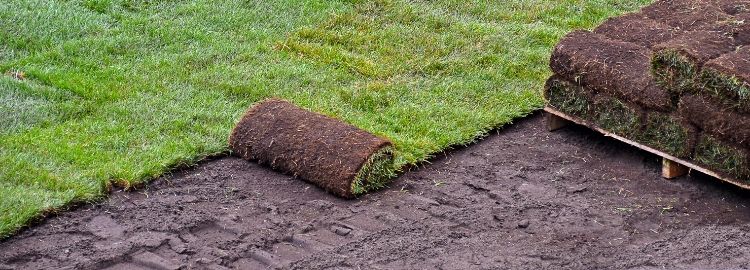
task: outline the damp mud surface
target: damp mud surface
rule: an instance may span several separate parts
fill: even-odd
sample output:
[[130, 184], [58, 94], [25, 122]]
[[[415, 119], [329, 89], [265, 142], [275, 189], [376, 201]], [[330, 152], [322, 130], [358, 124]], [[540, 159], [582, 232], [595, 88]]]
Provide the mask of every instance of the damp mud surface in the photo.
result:
[[573, 269], [750, 268], [750, 194], [697, 173], [670, 181], [661, 178], [659, 158], [576, 125], [553, 132], [546, 131], [543, 114], [538, 113], [494, 133], [477, 144], [447, 152], [397, 178], [388, 188], [351, 200], [339, 199], [312, 185], [238, 158], [228, 157], [206, 161], [195, 167], [163, 177], [138, 191], [114, 191], [107, 200], [97, 204], [84, 205], [45, 220], [0, 243], [0, 269], [398, 269]]

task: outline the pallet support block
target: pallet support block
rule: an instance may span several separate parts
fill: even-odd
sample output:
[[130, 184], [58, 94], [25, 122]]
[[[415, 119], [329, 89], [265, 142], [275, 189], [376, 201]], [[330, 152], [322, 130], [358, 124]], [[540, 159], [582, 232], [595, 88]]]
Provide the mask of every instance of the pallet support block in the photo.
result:
[[568, 119], [563, 118], [551, 113], [547, 113], [546, 117], [547, 119], [547, 125], [548, 131], [554, 131], [562, 128], [568, 125], [569, 123]]
[[670, 180], [688, 174], [690, 170], [690, 168], [679, 163], [673, 161], [663, 157], [662, 162], [662, 176], [666, 179]]

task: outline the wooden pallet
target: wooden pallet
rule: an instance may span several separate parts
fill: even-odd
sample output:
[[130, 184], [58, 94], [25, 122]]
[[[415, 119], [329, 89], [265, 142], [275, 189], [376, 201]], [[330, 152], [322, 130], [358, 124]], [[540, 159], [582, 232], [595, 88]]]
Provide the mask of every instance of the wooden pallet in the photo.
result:
[[745, 184], [740, 181], [720, 174], [711, 170], [704, 168], [693, 163], [673, 156], [669, 154], [631, 140], [620, 136], [603, 129], [594, 124], [580, 118], [566, 114], [546, 105], [544, 109], [547, 113], [547, 123], [549, 131], [553, 131], [564, 127], [570, 123], [573, 123], [585, 126], [599, 132], [608, 137], [613, 138], [646, 151], [662, 157], [662, 176], [667, 179], [673, 179], [688, 174], [691, 170], [695, 170], [720, 180], [726, 182], [744, 189], [750, 189], [750, 185]]

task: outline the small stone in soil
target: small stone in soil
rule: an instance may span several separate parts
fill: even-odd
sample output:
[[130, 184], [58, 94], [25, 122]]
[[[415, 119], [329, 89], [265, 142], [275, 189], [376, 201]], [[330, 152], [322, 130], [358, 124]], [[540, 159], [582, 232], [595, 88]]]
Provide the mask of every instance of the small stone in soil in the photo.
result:
[[196, 260], [197, 263], [205, 264], [208, 264], [212, 262], [212, 260], [204, 257], [202, 257]]
[[527, 228], [530, 224], [529, 220], [524, 219], [524, 220], [519, 221], [518, 224], [518, 228]]
[[351, 231], [351, 229], [342, 227], [340, 226], [333, 226], [332, 230], [337, 234], [341, 236], [345, 236], [349, 234]]

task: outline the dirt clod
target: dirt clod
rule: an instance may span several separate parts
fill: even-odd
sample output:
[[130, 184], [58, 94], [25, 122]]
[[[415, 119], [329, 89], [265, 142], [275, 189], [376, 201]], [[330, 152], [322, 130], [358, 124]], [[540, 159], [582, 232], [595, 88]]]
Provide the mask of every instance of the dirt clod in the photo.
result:
[[519, 229], [520, 228], [528, 228], [530, 224], [530, 221], [526, 219], [519, 221], [517, 225]]
[[26, 79], [26, 75], [25, 72], [17, 70], [10, 70], [6, 72], [6, 75], [16, 80], [24, 80]]
[[583, 192], [587, 190], [587, 187], [585, 186], [570, 186], [572, 187], [568, 187], [566, 191], [569, 193], [578, 193]]
[[344, 236], [348, 235], [352, 230], [353, 229], [343, 227], [341, 226], [333, 226], [332, 229], [337, 235]]

